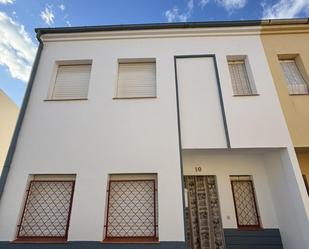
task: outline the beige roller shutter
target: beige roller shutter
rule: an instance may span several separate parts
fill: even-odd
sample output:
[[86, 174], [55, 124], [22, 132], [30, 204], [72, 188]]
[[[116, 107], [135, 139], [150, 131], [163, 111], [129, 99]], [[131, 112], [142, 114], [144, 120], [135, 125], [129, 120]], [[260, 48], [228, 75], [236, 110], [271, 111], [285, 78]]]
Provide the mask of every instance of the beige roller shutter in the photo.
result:
[[89, 82], [91, 69], [91, 65], [87, 64], [88, 65], [59, 65], [56, 78], [54, 87], [51, 98], [54, 99], [82, 99], [87, 98], [88, 92]]
[[146, 97], [156, 97], [156, 66], [155, 62], [143, 62], [133, 63], [119, 63], [117, 93], [116, 97], [123, 98]]

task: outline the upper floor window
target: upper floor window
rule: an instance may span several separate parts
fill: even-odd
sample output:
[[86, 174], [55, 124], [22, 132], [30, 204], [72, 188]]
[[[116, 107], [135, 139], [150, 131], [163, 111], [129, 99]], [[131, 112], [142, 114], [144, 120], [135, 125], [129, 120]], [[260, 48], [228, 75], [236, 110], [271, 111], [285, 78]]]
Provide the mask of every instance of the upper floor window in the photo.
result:
[[297, 58], [284, 59], [280, 59], [280, 57], [279, 56], [281, 66], [287, 83], [289, 94], [309, 94], [308, 84], [306, 82], [304, 78], [304, 76], [301, 72], [299, 67], [299, 63], [297, 63]]
[[139, 61], [135, 60], [120, 60], [118, 67], [118, 78], [117, 87], [116, 98], [139, 98], [156, 97], [156, 61], [147, 59], [149, 60], [143, 60]]
[[75, 180], [75, 176], [69, 175], [52, 176], [46, 175], [35, 175], [30, 182], [20, 223], [18, 227], [17, 240], [27, 241], [28, 240], [67, 240], [70, 215], [73, 195]]
[[240, 96], [257, 95], [257, 92], [252, 77], [250, 77], [249, 71], [249, 67], [247, 59], [245, 56], [228, 56], [227, 59], [228, 59], [228, 63], [231, 79], [233, 90], [235, 96]]
[[257, 206], [253, 182], [251, 176], [230, 176], [234, 201], [237, 223], [239, 228], [260, 228], [260, 223]]
[[54, 100], [63, 100], [82, 99], [86, 99], [88, 95], [89, 79], [90, 81], [91, 64], [72, 64], [58, 65], [57, 68], [57, 74], [56, 72], [55, 80], [49, 99]]

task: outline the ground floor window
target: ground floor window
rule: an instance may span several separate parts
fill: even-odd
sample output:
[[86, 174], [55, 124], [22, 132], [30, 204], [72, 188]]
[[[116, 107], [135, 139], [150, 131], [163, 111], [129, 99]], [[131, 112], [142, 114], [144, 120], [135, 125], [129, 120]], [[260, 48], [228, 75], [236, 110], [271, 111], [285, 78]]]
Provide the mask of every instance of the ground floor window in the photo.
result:
[[231, 183], [234, 201], [236, 215], [237, 223], [239, 228], [259, 228], [260, 224], [257, 206], [253, 182], [251, 176], [231, 176]]
[[24, 207], [17, 234], [17, 240], [66, 240], [67, 238], [70, 215], [75, 181], [75, 176], [52, 176], [42, 175], [38, 176], [32, 176], [27, 191]]
[[111, 175], [108, 186], [108, 198], [105, 231], [105, 241], [110, 240], [120, 241], [123, 240], [157, 240], [157, 210], [156, 175]]

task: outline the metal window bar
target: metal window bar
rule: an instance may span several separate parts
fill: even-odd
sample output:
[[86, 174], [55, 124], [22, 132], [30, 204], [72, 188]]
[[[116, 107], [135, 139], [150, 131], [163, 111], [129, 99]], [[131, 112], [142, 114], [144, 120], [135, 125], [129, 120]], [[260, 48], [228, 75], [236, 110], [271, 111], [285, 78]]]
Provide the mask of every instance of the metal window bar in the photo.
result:
[[244, 60], [239, 60], [235, 61], [228, 61], [228, 64], [232, 83], [233, 91], [235, 95], [251, 95], [256, 94], [256, 91], [252, 89], [252, 88]]
[[287, 82], [288, 89], [290, 94], [309, 94], [309, 90], [308, 85], [305, 81], [301, 73], [298, 68], [296, 63], [295, 60], [280, 60], [280, 63], [285, 77]]
[[107, 216], [105, 228], [105, 240], [114, 239], [150, 239], [157, 240], [157, 217], [156, 184], [156, 180], [109, 180], [108, 197]]
[[18, 226], [17, 240], [54, 240], [52, 239], [67, 240], [69, 225], [75, 182], [76, 181], [39, 180], [32, 180], [30, 183], [20, 223]]
[[231, 183], [233, 195], [237, 224], [239, 228], [261, 228], [255, 196], [254, 189], [252, 180], [232, 180]]

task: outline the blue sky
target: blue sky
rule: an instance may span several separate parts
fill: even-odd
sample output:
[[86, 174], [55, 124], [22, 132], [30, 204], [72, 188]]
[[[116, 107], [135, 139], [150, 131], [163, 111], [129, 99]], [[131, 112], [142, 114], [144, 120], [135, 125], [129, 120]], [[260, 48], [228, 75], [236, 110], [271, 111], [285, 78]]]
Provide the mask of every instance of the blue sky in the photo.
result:
[[278, 18], [309, 17], [309, 0], [264, 0], [260, 1], [256, 0], [111, 0], [113, 1], [102, 0], [0, 0], [0, 89], [6, 92], [20, 107], [26, 86], [38, 43], [35, 38], [34, 28], [40, 27], [76, 26], [118, 24], [148, 23], [204, 21], [227, 20], [243, 20], [269, 18]]

